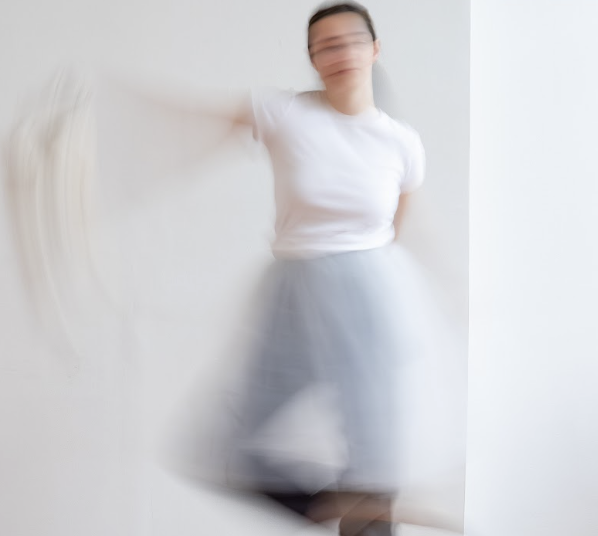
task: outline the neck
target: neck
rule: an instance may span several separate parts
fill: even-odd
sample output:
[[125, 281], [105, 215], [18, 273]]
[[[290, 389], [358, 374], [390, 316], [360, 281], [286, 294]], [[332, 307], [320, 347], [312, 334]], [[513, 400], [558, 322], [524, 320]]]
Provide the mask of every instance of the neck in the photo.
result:
[[347, 115], [356, 115], [375, 107], [372, 84], [370, 83], [361, 86], [348, 88], [344, 87], [326, 87], [325, 91], [325, 95], [329, 103], [338, 111]]

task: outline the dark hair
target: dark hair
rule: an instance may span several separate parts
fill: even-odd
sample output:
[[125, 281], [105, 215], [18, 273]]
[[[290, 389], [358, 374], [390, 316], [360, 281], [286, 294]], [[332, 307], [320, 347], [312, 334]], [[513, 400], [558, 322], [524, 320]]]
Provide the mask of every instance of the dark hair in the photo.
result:
[[308, 39], [309, 37], [309, 31], [312, 25], [326, 17], [341, 13], [349, 12], [358, 14], [363, 18], [374, 41], [377, 39], [372, 20], [367, 9], [363, 6], [355, 2], [346, 2], [344, 3], [337, 3], [321, 8], [313, 14], [309, 20], [308, 27]]

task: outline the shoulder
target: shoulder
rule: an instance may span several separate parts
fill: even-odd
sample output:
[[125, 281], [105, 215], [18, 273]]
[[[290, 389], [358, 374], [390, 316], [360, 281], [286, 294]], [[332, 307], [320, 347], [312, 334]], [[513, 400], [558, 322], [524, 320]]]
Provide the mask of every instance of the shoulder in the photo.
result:
[[402, 152], [404, 156], [410, 159], [415, 158], [422, 157], [424, 153], [424, 147], [419, 132], [410, 124], [404, 120], [393, 118], [387, 116], [387, 122], [400, 151]]
[[269, 86], [251, 88], [251, 104], [253, 119], [254, 138], [263, 141], [268, 140], [281, 125], [289, 121], [291, 117], [295, 120], [299, 117], [304, 117], [303, 112], [314, 104], [318, 98], [318, 91], [298, 91], [294, 89], [285, 89]]
[[291, 109], [299, 108], [303, 109], [317, 107], [321, 105], [322, 100], [321, 96], [322, 92], [318, 90], [313, 90], [301, 91], [293, 89], [283, 89], [276, 87], [268, 86], [252, 88], [251, 93], [251, 104], [255, 115], [266, 115], [271, 117], [282, 118], [286, 116]]
[[397, 138], [409, 145], [416, 144], [416, 145], [421, 143], [421, 138], [419, 132], [411, 125], [403, 119], [398, 119], [387, 116], [387, 120], [393, 132]]
[[283, 89], [271, 86], [264, 86], [262, 87], [253, 87], [251, 90], [251, 100], [254, 108], [265, 107], [272, 107], [288, 105], [295, 97], [297, 92], [291, 89]]

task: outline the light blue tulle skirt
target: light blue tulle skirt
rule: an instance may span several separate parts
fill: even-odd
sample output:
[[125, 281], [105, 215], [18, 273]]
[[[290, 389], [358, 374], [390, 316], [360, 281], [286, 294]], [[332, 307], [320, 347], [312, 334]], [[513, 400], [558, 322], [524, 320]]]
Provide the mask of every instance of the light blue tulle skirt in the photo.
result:
[[[368, 488], [383, 490], [394, 486], [389, 476], [396, 474], [398, 446], [396, 440], [397, 409], [395, 380], [401, 357], [393, 300], [399, 299], [392, 286], [396, 275], [392, 273], [388, 249], [371, 250], [330, 255], [313, 259], [275, 260], [266, 277], [256, 341], [247, 377], [238, 432], [235, 442], [238, 465], [230, 477], [245, 479], [254, 486], [271, 489], [338, 487], [347, 489]], [[320, 457], [309, 451], [319, 447]], [[322, 423], [325, 412], [328, 418], [327, 424]], [[309, 445], [312, 440], [320, 445]]]
[[[211, 444], [208, 466], [219, 480], [234, 488], [290, 492], [313, 492], [326, 489], [394, 492], [410, 478], [408, 472], [421, 451], [431, 458], [419, 461], [420, 467], [432, 467], [439, 456], [432, 446], [455, 435], [449, 424], [455, 421], [455, 405], [451, 406], [452, 417], [442, 413], [451, 405], [441, 382], [448, 378], [439, 362], [448, 357], [449, 347], [444, 343], [430, 345], [430, 338], [441, 341], [440, 324], [434, 317], [422, 282], [404, 250], [395, 245], [376, 249], [329, 255], [310, 259], [275, 259], [265, 272], [252, 312], [250, 344], [243, 346], [250, 357], [229, 389], [226, 408], [213, 411], [220, 432]], [[458, 461], [453, 451], [450, 463]]]

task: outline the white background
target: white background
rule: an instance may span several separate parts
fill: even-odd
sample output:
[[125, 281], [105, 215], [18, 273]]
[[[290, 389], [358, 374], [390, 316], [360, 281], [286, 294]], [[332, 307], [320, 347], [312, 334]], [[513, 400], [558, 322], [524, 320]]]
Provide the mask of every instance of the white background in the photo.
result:
[[598, 190], [595, 163], [598, 76], [593, 66], [598, 43], [594, 28], [598, 7], [594, 1], [542, 2], [528, 0], [515, 2], [493, 1], [472, 2], [470, 245], [470, 347], [467, 517], [473, 526], [483, 527], [485, 535], [592, 535], [598, 532], [594, 506], [598, 497], [598, 428], [596, 424], [598, 361], [598, 248], [596, 239]]

